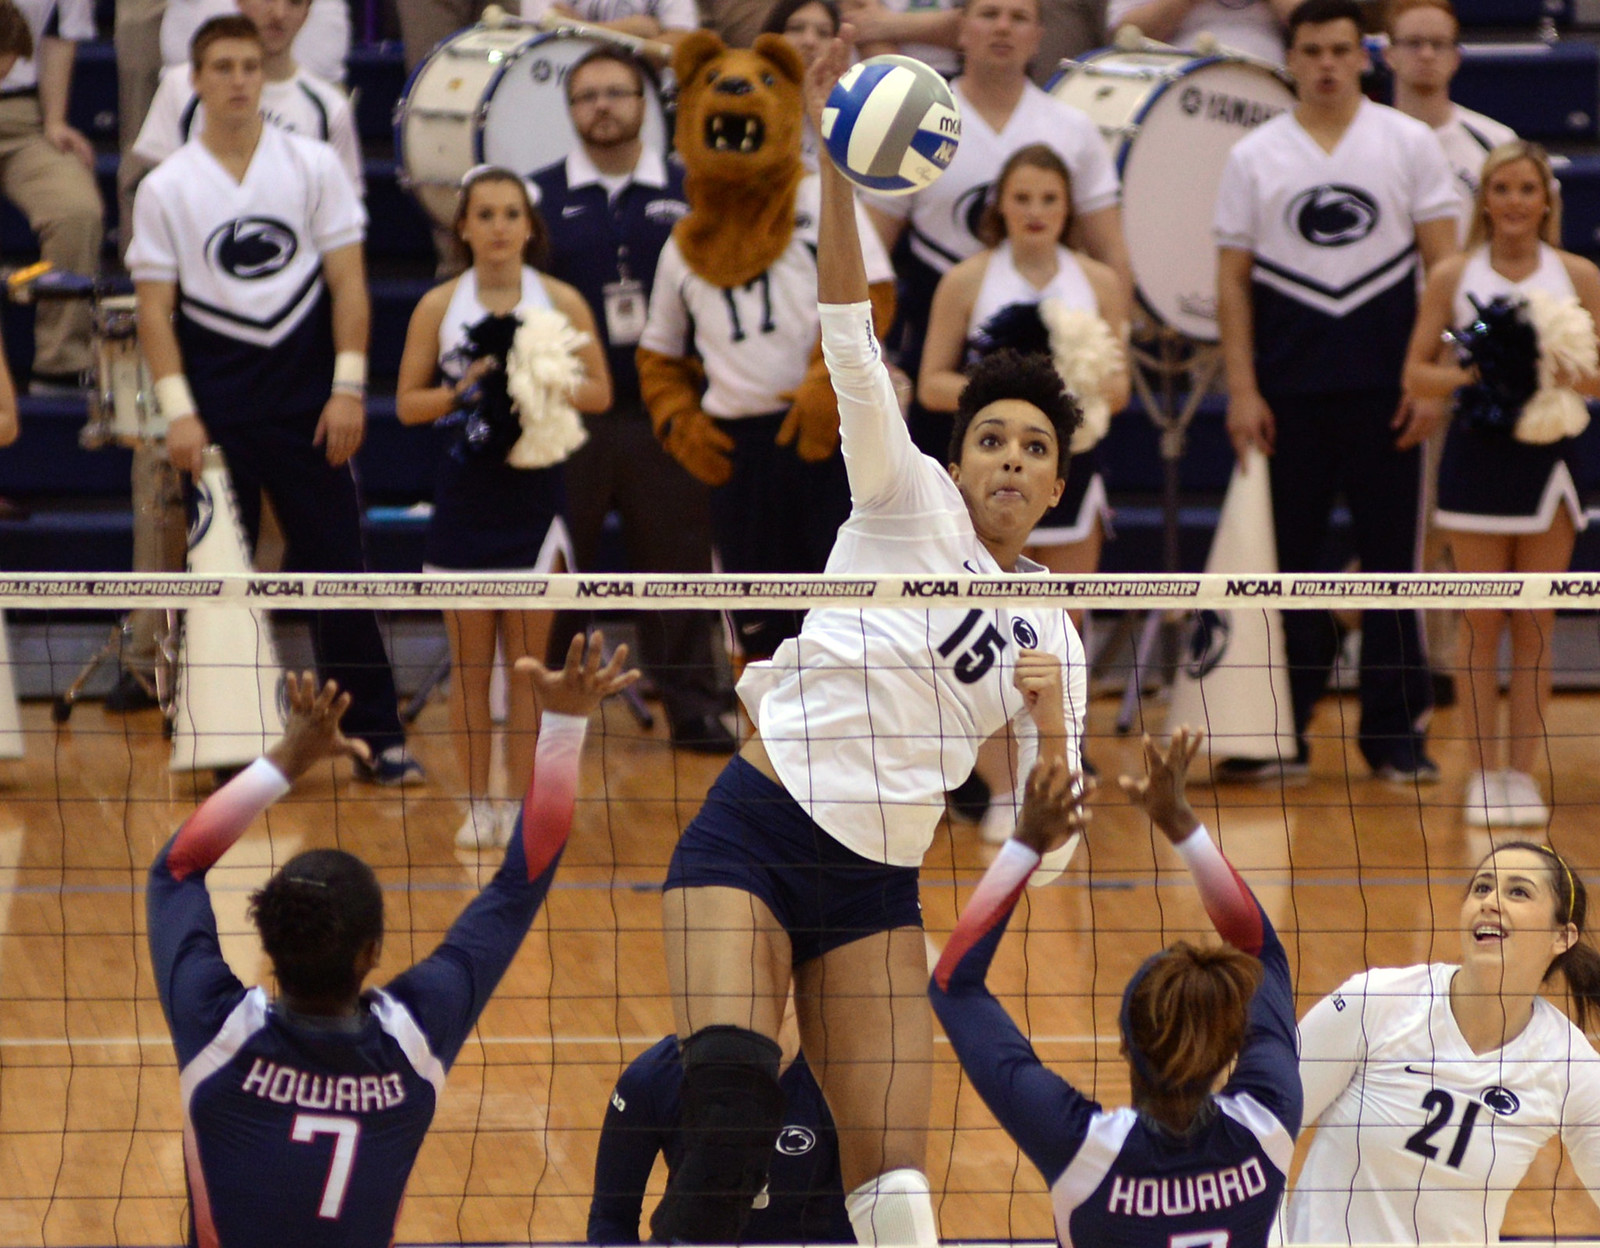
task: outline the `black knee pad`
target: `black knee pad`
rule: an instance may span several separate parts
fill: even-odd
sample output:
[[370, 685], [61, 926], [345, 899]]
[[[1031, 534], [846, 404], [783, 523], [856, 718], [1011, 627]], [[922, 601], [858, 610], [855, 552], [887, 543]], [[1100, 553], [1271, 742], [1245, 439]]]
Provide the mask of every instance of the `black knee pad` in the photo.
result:
[[661, 1243], [733, 1244], [739, 1242], [754, 1200], [766, 1182], [771, 1154], [781, 1127], [784, 1098], [777, 1082], [781, 1048], [766, 1036], [735, 1026], [712, 1026], [693, 1033], [682, 1045], [683, 1077], [679, 1129], [683, 1154], [651, 1219], [652, 1238]]

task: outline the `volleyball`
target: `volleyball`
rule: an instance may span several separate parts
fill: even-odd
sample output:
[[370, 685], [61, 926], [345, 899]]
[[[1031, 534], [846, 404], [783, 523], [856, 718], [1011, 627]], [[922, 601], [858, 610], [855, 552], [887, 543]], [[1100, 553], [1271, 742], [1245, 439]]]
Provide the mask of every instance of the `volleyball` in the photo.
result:
[[892, 195], [912, 193], [933, 183], [952, 162], [960, 139], [960, 114], [945, 78], [920, 60], [898, 55], [873, 56], [848, 69], [833, 89], [822, 113], [822, 136], [836, 165], [851, 181], [865, 190]]

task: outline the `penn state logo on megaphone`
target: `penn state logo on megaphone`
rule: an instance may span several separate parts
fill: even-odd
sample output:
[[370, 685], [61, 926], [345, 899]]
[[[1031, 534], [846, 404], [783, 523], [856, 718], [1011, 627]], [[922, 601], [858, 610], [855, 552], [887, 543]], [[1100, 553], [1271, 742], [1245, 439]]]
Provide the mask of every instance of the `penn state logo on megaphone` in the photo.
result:
[[187, 532], [187, 544], [190, 551], [194, 550], [207, 534], [214, 518], [215, 503], [210, 489], [203, 477], [194, 481], [193, 492], [193, 510]]
[[1190, 677], [1199, 681], [1212, 672], [1226, 655], [1232, 631], [1231, 619], [1228, 614], [1208, 609], [1196, 612], [1188, 643], [1185, 670]]

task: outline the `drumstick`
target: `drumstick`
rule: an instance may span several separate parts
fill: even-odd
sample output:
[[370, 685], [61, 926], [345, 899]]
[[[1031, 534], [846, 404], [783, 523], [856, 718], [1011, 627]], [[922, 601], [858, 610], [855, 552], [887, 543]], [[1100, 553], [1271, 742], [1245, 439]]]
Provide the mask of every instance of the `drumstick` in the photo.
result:
[[672, 46], [659, 41], [626, 34], [592, 23], [550, 12], [537, 19], [530, 20], [508, 13], [498, 5], [490, 5], [484, 9], [481, 25], [496, 29], [508, 26], [524, 26], [547, 32], [562, 32], [581, 35], [618, 44], [639, 55], [661, 64], [669, 64], [673, 55]]

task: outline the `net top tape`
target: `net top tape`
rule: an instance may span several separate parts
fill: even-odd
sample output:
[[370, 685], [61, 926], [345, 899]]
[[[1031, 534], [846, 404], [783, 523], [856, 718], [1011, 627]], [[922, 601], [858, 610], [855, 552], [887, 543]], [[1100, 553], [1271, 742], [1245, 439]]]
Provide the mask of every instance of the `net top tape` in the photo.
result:
[[982, 602], [996, 605], [1055, 604], [1062, 608], [1331, 609], [1460, 606], [1518, 608], [1600, 608], [1600, 574], [1534, 574], [1497, 576], [1405, 574], [1148, 575], [948, 577], [792, 575], [780, 576], [622, 574], [618, 575], [372, 574], [259, 574], [190, 575], [33, 573], [0, 575], [0, 606], [16, 609], [51, 609], [232, 606], [361, 607], [399, 610], [496, 608], [503, 609], [603, 608], [706, 609], [769, 607], [907, 608]]

